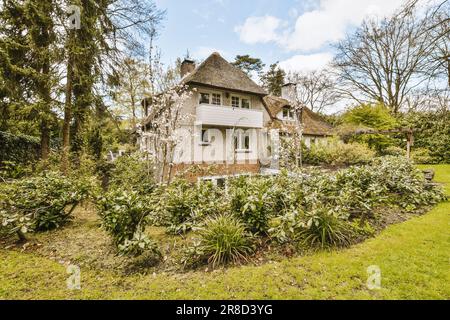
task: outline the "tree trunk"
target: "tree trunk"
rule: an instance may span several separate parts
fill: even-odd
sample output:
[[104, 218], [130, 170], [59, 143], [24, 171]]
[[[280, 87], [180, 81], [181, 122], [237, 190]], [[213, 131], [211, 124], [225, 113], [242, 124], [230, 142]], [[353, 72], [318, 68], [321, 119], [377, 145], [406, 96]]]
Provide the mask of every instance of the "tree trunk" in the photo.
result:
[[45, 162], [48, 160], [50, 147], [49, 148], [50, 142], [50, 132], [47, 119], [43, 119], [41, 122], [41, 134], [40, 143], [41, 159]]
[[[69, 165], [70, 141], [70, 123], [72, 119], [72, 102], [73, 68], [73, 53], [69, 52], [69, 56], [67, 66], [67, 76], [65, 94], [64, 120], [63, 124], [62, 135], [62, 148], [61, 171], [65, 174], [67, 174]], [[71, 39], [73, 36], [73, 32], [72, 30], [69, 36]]]

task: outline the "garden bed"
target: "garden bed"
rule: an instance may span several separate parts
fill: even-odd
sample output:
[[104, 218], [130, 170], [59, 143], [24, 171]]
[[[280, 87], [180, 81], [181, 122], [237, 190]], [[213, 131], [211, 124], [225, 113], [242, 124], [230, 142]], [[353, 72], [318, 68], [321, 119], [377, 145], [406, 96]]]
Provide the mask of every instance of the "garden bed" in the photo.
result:
[[[444, 196], [438, 185], [427, 184], [422, 173], [407, 160], [394, 157], [375, 159], [370, 165], [351, 167], [335, 171], [309, 169], [295, 176], [283, 172], [276, 176], [243, 176], [230, 179], [225, 189], [207, 182], [193, 184], [179, 178], [169, 185], [156, 185], [140, 175], [141, 170], [118, 171], [112, 178], [108, 192], [100, 191], [92, 177], [61, 177], [51, 172], [27, 179], [13, 181], [1, 187], [5, 190], [2, 202], [2, 234], [12, 236], [17, 233], [21, 241], [16, 244], [4, 239], [3, 247], [33, 252], [63, 264], [73, 264], [94, 269], [105, 269], [121, 273], [181, 273], [193, 270], [215, 269], [239, 264], [258, 265], [300, 255], [306, 255], [322, 250], [330, 250], [351, 246], [375, 235], [388, 226], [426, 212], [430, 206], [443, 200]], [[133, 168], [129, 161], [138, 166], [142, 165], [137, 158], [124, 159], [124, 167]], [[128, 179], [134, 171], [136, 176]], [[25, 232], [28, 241], [24, 244]]]

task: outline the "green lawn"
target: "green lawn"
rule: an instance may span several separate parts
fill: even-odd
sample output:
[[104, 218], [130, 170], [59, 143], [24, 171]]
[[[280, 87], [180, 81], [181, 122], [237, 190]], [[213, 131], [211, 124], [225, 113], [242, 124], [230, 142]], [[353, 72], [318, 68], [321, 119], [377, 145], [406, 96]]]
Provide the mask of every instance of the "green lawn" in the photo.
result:
[[[7, 299], [119, 299], [311, 299], [450, 299], [450, 201], [437, 206], [427, 214], [396, 225], [391, 225], [375, 238], [345, 250], [318, 253], [310, 256], [299, 257], [261, 266], [250, 266], [238, 267], [212, 272], [197, 272], [175, 275], [166, 274], [122, 276], [106, 271], [97, 272], [91, 269], [81, 270], [81, 290], [70, 291], [66, 289], [66, 280], [68, 276], [65, 267], [53, 261], [34, 254], [4, 250], [0, 250], [0, 298]], [[366, 284], [367, 277], [366, 270], [369, 265], [379, 265], [382, 276], [380, 290], [368, 290]], [[450, 165], [428, 166], [436, 170], [436, 181], [446, 183], [446, 190], [450, 195]]]

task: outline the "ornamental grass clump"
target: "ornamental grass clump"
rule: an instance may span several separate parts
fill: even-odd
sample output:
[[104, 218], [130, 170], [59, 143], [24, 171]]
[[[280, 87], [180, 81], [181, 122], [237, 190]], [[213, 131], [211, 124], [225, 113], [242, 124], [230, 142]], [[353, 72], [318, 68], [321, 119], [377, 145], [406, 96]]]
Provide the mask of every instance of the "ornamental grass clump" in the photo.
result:
[[251, 240], [251, 236], [246, 232], [244, 224], [233, 216], [227, 215], [219, 215], [214, 217], [209, 217], [204, 221], [204, 225], [199, 230], [199, 241], [198, 248], [201, 253], [201, 256], [205, 257], [210, 264], [214, 267], [228, 263], [238, 263], [247, 260], [247, 256], [253, 251]]
[[307, 247], [314, 248], [319, 247], [323, 248], [330, 247], [344, 247], [350, 245], [355, 234], [354, 233], [351, 226], [348, 222], [348, 217], [325, 206], [318, 206], [303, 216], [298, 233], [300, 243]]

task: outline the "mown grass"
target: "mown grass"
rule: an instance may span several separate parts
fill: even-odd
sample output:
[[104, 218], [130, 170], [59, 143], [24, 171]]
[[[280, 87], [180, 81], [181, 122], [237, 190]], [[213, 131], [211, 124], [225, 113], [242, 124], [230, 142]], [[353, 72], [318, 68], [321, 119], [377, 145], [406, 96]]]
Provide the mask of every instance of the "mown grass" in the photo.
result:
[[[161, 274], [123, 276], [109, 271], [95, 271], [95, 269], [81, 269], [81, 290], [68, 290], [66, 284], [67, 274], [64, 266], [38, 255], [9, 250], [0, 250], [0, 298], [7, 299], [450, 299], [450, 235], [448, 231], [450, 223], [450, 201], [437, 206], [425, 215], [417, 217], [403, 223], [389, 226], [376, 237], [348, 249], [329, 252], [321, 252], [308, 256], [298, 257], [260, 266], [245, 266], [210, 272], [194, 272], [175, 275]], [[381, 290], [369, 290], [366, 285], [367, 277], [366, 269], [371, 265], [378, 265], [381, 269]], [[450, 195], [450, 165], [431, 166], [436, 172], [436, 180], [446, 184], [446, 191]]]

